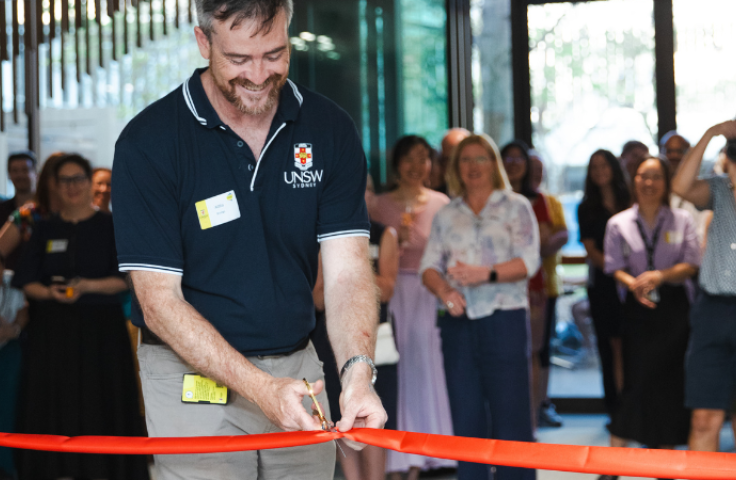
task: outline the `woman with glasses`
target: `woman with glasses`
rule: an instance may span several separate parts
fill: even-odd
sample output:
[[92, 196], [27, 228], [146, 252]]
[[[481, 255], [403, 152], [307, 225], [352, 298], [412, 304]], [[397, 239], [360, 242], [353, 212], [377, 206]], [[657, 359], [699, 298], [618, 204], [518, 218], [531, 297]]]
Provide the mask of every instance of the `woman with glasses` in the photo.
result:
[[[78, 155], [66, 155], [58, 160], [53, 170], [60, 198], [60, 214], [36, 225], [13, 282], [15, 288], [22, 288], [30, 302], [30, 318], [25, 337], [18, 430], [22, 433], [74, 436], [87, 435], [118, 436], [138, 436], [144, 433], [139, 413], [132, 355], [118, 294], [127, 288], [117, 266], [112, 217], [92, 207], [91, 169], [88, 161]], [[19, 451], [19, 479], [37, 480], [70, 477], [77, 479], [137, 480], [148, 478], [146, 458], [139, 456], [89, 455], [26, 451]]]
[[[522, 195], [530, 201], [539, 227], [540, 245], [540, 254], [544, 257], [555, 251], [552, 247], [553, 227], [545, 196], [532, 187], [532, 163], [528, 152], [530, 148], [522, 141], [516, 140], [505, 145], [501, 151], [501, 156], [509, 181], [510, 185], [514, 192]], [[547, 296], [545, 290], [545, 281], [544, 270], [540, 267], [537, 271], [533, 272], [529, 281], [529, 308], [532, 355], [532, 406], [536, 421], [542, 408], [542, 404], [547, 395], [545, 378], [543, 374], [543, 368], [548, 366], [548, 359], [544, 354], [544, 349]]]
[[[452, 424], [442, 360], [440, 335], [436, 325], [436, 303], [433, 297], [422, 285], [418, 271], [433, 219], [437, 211], [450, 201], [446, 195], [429, 189], [424, 186], [430, 175], [432, 149], [424, 138], [412, 135], [399, 138], [392, 151], [392, 165], [398, 179], [396, 190], [376, 196], [370, 207], [370, 219], [397, 230], [400, 250], [399, 271], [389, 309], [394, 316], [395, 337], [399, 354], [397, 428], [401, 430], [424, 433], [452, 435]], [[417, 479], [420, 471], [455, 466], [453, 461], [387, 451], [386, 470], [393, 480], [401, 477], [399, 472], [408, 472], [408, 480]]]
[[623, 377], [621, 359], [621, 306], [618, 296], [616, 282], [611, 275], [605, 274], [604, 239], [607, 222], [614, 215], [630, 207], [630, 191], [625, 179], [624, 172], [613, 153], [607, 150], [598, 150], [592, 154], [588, 166], [583, 199], [578, 209], [578, 220], [580, 231], [580, 239], [586, 250], [589, 273], [587, 289], [591, 316], [595, 330], [604, 388], [604, 401], [607, 413], [612, 416], [618, 404], [619, 394], [622, 388]]
[[692, 217], [684, 210], [670, 207], [670, 179], [669, 164], [665, 159], [650, 157], [639, 164], [634, 179], [634, 206], [610, 218], [607, 226], [604, 245], [606, 273], [611, 274], [627, 291], [622, 313], [623, 388], [620, 404], [609, 427], [612, 446], [625, 446], [630, 439], [653, 448], [666, 448], [687, 443], [691, 416], [684, 405], [684, 366], [689, 334], [689, 308], [693, 292], [691, 281], [700, 263], [700, 249], [698, 237]]
[[[471, 135], [460, 143], [451, 158], [447, 173], [448, 186], [457, 197], [436, 214], [420, 269], [424, 285], [439, 299], [442, 347], [455, 435], [461, 436], [521, 441], [533, 441], [529, 384], [528, 313], [527, 281], [540, 267], [538, 226], [531, 205], [526, 198], [511, 191], [497, 147], [488, 136]], [[486, 480], [492, 478], [489, 465], [459, 462], [458, 480]], [[519, 479], [530, 480], [535, 478], [534, 470], [497, 466], [494, 478], [501, 480]]]

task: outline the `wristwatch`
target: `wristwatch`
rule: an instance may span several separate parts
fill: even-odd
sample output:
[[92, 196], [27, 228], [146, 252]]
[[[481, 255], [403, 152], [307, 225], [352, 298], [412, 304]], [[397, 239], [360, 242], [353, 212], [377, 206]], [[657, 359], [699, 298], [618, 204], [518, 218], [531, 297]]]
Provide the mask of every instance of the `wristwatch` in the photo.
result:
[[358, 355], [351, 358], [345, 363], [340, 372], [340, 381], [342, 382], [343, 377], [347, 371], [355, 364], [361, 362], [367, 363], [371, 367], [372, 373], [372, 377], [371, 382], [374, 386], [377, 378], [377, 369], [370, 357], [366, 355]]
[[489, 284], [490, 283], [496, 283], [497, 281], [497, 271], [493, 268], [491, 268], [488, 279]]

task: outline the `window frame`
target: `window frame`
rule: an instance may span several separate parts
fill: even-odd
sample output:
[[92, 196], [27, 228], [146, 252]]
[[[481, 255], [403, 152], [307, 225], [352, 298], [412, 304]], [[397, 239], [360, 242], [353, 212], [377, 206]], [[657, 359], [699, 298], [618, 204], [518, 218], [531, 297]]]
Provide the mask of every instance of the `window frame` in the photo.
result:
[[[472, 50], [472, 33], [470, 29], [470, 0], [446, 0], [448, 15], [448, 97], [450, 104], [448, 111], [450, 127], [463, 127], [473, 131], [473, 120], [472, 115], [474, 104], [472, 85], [472, 63], [470, 57]], [[529, 54], [528, 7], [532, 5], [540, 5], [554, 3], [582, 3], [608, 0], [509, 0], [511, 4], [511, 28], [514, 129], [515, 137], [532, 145], [531, 94]], [[673, 0], [652, 0], [654, 12], [653, 17], [655, 36], [655, 72], [656, 106], [658, 114], [658, 141], [669, 131], [676, 129], [676, 90], [674, 60], [674, 33]]]

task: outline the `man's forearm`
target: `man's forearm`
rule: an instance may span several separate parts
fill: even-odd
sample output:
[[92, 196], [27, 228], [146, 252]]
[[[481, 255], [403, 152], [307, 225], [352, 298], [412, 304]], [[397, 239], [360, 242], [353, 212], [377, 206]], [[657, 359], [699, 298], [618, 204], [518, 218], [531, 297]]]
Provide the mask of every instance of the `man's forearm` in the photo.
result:
[[258, 391], [262, 382], [267, 381], [269, 376], [257, 368], [227, 342], [212, 325], [193, 308], [183, 297], [167, 295], [165, 291], [157, 292], [155, 286], [148, 289], [134, 279], [138, 298], [142, 308], [147, 327], [173, 349], [178, 355], [198, 372], [231, 388], [250, 401], [256, 403], [254, 392]]
[[698, 176], [704, 153], [708, 145], [714, 136], [712, 129], [709, 129], [700, 140], [685, 156], [672, 180], [672, 189], [674, 193], [684, 198], [690, 190]]
[[367, 257], [367, 244], [364, 253], [359, 246], [344, 261], [324, 264], [325, 302], [328, 333], [339, 370], [347, 360], [357, 355], [367, 355], [373, 358], [375, 347], [375, 336], [378, 322], [379, 292], [373, 280], [373, 273]]

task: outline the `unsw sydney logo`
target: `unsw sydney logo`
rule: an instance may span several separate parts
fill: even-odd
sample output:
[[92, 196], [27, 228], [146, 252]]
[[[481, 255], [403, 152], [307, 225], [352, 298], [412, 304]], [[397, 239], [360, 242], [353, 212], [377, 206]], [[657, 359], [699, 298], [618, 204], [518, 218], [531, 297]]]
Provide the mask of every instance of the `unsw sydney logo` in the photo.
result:
[[284, 177], [285, 183], [293, 186], [293, 188], [315, 188], [316, 184], [322, 181], [323, 174], [323, 170], [313, 171], [308, 170], [313, 166], [312, 144], [302, 143], [294, 145], [294, 166], [300, 170], [300, 172], [293, 171], [289, 172], [284, 172]]

